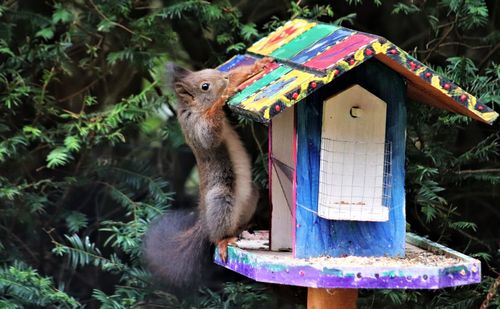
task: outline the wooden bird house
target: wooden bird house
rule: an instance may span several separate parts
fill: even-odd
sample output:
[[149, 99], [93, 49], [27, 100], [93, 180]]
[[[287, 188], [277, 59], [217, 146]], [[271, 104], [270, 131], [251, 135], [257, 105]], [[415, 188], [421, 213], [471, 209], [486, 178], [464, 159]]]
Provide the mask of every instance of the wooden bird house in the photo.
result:
[[[260, 281], [316, 287], [405, 288], [434, 288], [479, 282], [481, 264], [476, 260], [406, 232], [405, 211], [405, 153], [406, 103], [408, 98], [491, 124], [498, 114], [452, 82], [443, 77], [382, 37], [331, 25], [297, 19], [289, 22], [249, 48], [247, 54], [235, 56], [219, 67], [221, 71], [252, 63], [259, 58], [268, 56], [276, 59], [267, 69], [240, 86], [240, 91], [227, 102], [232, 111], [269, 125], [269, 199], [271, 203], [271, 231], [260, 240], [259, 251], [230, 247], [228, 263], [224, 263], [216, 257], [217, 263]], [[429, 254], [439, 256], [440, 263], [430, 263], [418, 258]]]

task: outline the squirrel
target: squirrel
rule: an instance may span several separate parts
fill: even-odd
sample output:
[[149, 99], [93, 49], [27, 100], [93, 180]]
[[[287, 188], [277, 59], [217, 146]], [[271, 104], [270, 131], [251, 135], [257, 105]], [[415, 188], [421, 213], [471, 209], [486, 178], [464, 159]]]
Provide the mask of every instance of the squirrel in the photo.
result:
[[237, 235], [246, 227], [253, 215], [256, 208], [259, 195], [256, 187], [252, 181], [250, 158], [238, 136], [226, 117], [223, 107], [228, 98], [238, 90], [238, 86], [264, 69], [273, 60], [267, 57], [255, 61], [253, 65], [240, 66], [226, 73], [211, 69], [193, 72], [172, 64], [168, 66], [173, 88], [178, 100], [177, 117], [186, 142], [195, 155], [200, 182], [199, 187], [199, 205], [196, 213], [187, 211], [170, 211], [152, 224], [144, 238], [143, 255], [147, 266], [153, 275], [174, 288], [192, 285], [200, 278], [204, 260], [209, 254], [210, 242], [218, 247], [221, 259], [225, 262], [227, 257], [227, 246], [235, 243]]

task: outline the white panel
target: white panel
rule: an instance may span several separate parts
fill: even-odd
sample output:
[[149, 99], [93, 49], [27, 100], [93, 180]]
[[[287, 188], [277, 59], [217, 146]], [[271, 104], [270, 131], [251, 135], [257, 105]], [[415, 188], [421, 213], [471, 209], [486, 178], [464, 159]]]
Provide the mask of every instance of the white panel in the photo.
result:
[[384, 195], [384, 165], [386, 149], [385, 143], [386, 103], [364, 89], [360, 85], [356, 85], [325, 101], [323, 111], [322, 137], [320, 171], [319, 197], [318, 214], [322, 217], [329, 219], [367, 221], [388, 221], [388, 208], [383, 205]]
[[272, 119], [272, 130], [271, 134], [272, 142], [272, 151], [271, 158], [272, 162], [270, 171], [271, 179], [272, 215], [271, 220], [271, 250], [276, 251], [291, 250], [292, 246], [292, 235], [293, 219], [292, 215], [293, 199], [293, 184], [289, 174], [293, 174], [294, 162], [294, 147], [293, 143], [294, 125], [294, 107], [289, 107], [279, 115]]

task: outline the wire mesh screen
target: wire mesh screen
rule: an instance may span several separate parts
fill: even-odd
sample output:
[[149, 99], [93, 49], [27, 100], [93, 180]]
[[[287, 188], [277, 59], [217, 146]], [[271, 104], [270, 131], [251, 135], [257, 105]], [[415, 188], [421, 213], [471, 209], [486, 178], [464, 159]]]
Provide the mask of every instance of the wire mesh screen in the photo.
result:
[[318, 214], [322, 217], [330, 219], [366, 221], [388, 221], [388, 207], [390, 202], [391, 188], [391, 161], [392, 151], [390, 143], [343, 141], [322, 138]]

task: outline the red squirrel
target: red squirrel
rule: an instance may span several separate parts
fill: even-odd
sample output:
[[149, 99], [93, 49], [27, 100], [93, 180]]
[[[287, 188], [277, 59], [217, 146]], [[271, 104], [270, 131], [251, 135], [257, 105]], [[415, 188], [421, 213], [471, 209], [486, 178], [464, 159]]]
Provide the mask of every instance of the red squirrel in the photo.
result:
[[[264, 69], [273, 59], [263, 58], [251, 65], [238, 67], [226, 73], [211, 69], [207, 69], [195, 72], [173, 65], [169, 67], [173, 88], [178, 100], [177, 117], [187, 144], [192, 150], [196, 159], [200, 182], [199, 187], [199, 202], [197, 214], [187, 212], [171, 211], [152, 224], [144, 239], [144, 258], [149, 269], [153, 275], [172, 286], [180, 287], [190, 285], [198, 279], [202, 270], [201, 262], [208, 253], [210, 243], [217, 245], [222, 260], [226, 261], [228, 244], [234, 243], [238, 234], [246, 227], [254, 213], [259, 195], [252, 181], [250, 159], [237, 134], [228, 121], [223, 110], [226, 100], [236, 92], [239, 85]], [[191, 225], [187, 230], [185, 225]]]

